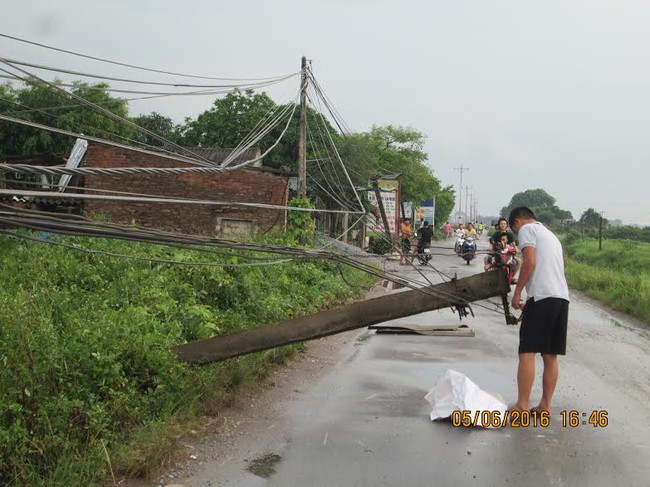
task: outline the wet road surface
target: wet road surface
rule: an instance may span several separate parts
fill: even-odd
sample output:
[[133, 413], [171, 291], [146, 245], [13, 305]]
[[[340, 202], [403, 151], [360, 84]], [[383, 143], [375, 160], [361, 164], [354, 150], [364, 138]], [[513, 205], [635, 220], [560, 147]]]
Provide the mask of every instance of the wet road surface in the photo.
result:
[[[650, 327], [609, 311], [578, 294], [572, 292], [567, 355], [560, 358], [560, 375], [549, 427], [484, 429], [454, 427], [448, 422], [430, 422], [430, 406], [423, 398], [448, 368], [462, 372], [483, 389], [500, 395], [509, 404], [516, 398], [518, 327], [506, 326], [504, 317], [485, 301], [473, 307], [476, 317], [464, 320], [476, 333], [476, 337], [461, 337], [378, 334], [364, 328], [342, 352], [342, 358], [324, 378], [296, 392], [269, 431], [257, 439], [248, 458], [235, 457], [209, 461], [182, 484], [189, 486], [405, 486], [430, 485], [477, 486], [528, 485], [589, 486], [649, 486], [650, 478]], [[483, 270], [480, 258], [468, 266], [457, 257], [436, 255], [432, 264], [444, 272], [458, 273], [460, 278]], [[403, 320], [416, 323], [456, 324], [459, 318], [448, 310], [425, 313]], [[607, 411], [607, 427], [595, 427], [586, 423], [592, 411]], [[579, 425], [572, 427], [562, 425], [561, 411], [578, 411]], [[540, 357], [531, 403], [536, 404], [541, 394], [541, 361]], [[390, 264], [405, 276], [422, 279], [414, 269]], [[433, 283], [440, 282], [440, 276], [430, 268], [423, 271]]]

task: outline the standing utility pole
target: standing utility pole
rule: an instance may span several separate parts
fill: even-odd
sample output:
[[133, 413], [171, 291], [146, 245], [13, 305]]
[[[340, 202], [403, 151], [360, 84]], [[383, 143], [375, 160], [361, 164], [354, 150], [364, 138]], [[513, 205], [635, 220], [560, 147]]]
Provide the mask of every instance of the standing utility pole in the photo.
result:
[[459, 168], [454, 168], [454, 170], [456, 170], [460, 171], [460, 182], [458, 196], [459, 194], [458, 216], [458, 221], [459, 223], [461, 219], [462, 203], [462, 188], [463, 172], [469, 170], [469, 168], [465, 167], [464, 168], [462, 164]]
[[[466, 195], [465, 208], [465, 212], [466, 220], [471, 221], [470, 215], [468, 212], [469, 197], [468, 194], [470, 189], [472, 189], [471, 187], [467, 186], [465, 187]], [[471, 210], [471, 206], [470, 204], [470, 208]]]
[[602, 238], [603, 220], [603, 216], [601, 211], [600, 215], [599, 228], [599, 236], [598, 240], [599, 244], [598, 250], [601, 251], [602, 249]]
[[306, 57], [303, 55], [301, 63], [301, 80], [300, 103], [299, 131], [298, 148], [298, 197], [302, 198], [306, 197], [306, 110], [307, 82], [307, 66]]

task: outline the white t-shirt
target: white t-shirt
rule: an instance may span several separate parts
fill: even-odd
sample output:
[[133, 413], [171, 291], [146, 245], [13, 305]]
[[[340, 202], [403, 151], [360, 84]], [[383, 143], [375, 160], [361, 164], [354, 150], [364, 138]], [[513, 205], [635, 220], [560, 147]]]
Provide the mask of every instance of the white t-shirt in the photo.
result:
[[561, 244], [557, 237], [540, 222], [536, 222], [523, 225], [519, 230], [518, 235], [519, 246], [522, 250], [527, 247], [534, 247], [536, 251], [536, 263], [534, 271], [526, 285], [526, 292], [528, 297], [533, 298], [537, 301], [551, 297], [564, 299], [569, 301], [569, 293], [564, 271], [563, 253]]

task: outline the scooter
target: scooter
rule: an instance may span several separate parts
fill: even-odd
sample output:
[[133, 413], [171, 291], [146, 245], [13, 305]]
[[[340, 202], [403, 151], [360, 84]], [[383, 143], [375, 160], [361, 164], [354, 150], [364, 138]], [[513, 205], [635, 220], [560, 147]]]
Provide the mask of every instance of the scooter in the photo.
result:
[[461, 245], [461, 251], [460, 255], [467, 263], [469, 265], [471, 260], [475, 259], [477, 247], [475, 240], [473, 236], [466, 236], [464, 240]]
[[430, 244], [425, 244], [423, 245], [418, 241], [416, 257], [420, 265], [428, 265], [428, 263], [432, 258]]
[[457, 238], [454, 249], [455, 253], [460, 256], [462, 255], [462, 247], [464, 243], [465, 239], [464, 233], [461, 231], [456, 230], [455, 233], [456, 238]]

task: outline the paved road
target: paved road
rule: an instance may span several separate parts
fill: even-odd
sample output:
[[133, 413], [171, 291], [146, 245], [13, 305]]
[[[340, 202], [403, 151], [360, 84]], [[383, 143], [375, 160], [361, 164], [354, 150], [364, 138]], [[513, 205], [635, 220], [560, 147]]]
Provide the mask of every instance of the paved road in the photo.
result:
[[[288, 404], [279, 427], [254, 446], [258, 458], [232, 458], [227, 461], [208, 462], [184, 485], [201, 486], [407, 486], [430, 485], [470, 486], [539, 485], [580, 486], [649, 486], [650, 478], [650, 327], [607, 311], [576, 293], [572, 293], [567, 356], [560, 359], [560, 376], [551, 423], [548, 428], [503, 428], [496, 430], [454, 428], [450, 423], [428, 421], [429, 406], [423, 397], [447, 369], [461, 371], [486, 391], [499, 393], [510, 403], [516, 398], [517, 327], [506, 326], [502, 315], [475, 305], [476, 317], [465, 321], [477, 333], [475, 337], [432, 337], [412, 335], [379, 335], [364, 329], [342, 353], [343, 358], [325, 377], [301, 391]], [[573, 410], [589, 415], [592, 410], [607, 410], [609, 425], [603, 429], [587, 425], [562, 427], [560, 411]], [[457, 272], [460, 278], [482, 270], [478, 260], [469, 266], [453, 255], [436, 256], [433, 263], [444, 272]], [[407, 318], [412, 322], [454, 323], [459, 319], [447, 309]], [[532, 401], [540, 399], [541, 368], [539, 366]], [[412, 278], [418, 275], [413, 269], [400, 268], [399, 272]], [[440, 280], [434, 270], [426, 269], [427, 276], [435, 282]]]

